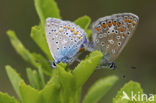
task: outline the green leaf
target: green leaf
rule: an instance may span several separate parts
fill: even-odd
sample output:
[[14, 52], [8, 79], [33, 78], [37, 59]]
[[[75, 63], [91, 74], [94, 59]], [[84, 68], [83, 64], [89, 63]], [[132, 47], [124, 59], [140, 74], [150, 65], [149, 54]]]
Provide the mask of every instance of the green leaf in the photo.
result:
[[[65, 71], [65, 67], [64, 69], [62, 66], [59, 66], [63, 63], [61, 63], [57, 65], [57, 68], [59, 72], [59, 77], [62, 84], [64, 88], [68, 88], [71, 87], [70, 89], [73, 88], [74, 86], [74, 82], [75, 84], [74, 80], [73, 75], [72, 75], [70, 70], [69, 72]], [[72, 87], [70, 86], [72, 85]], [[72, 83], [72, 84], [71, 84], [71, 83]]]
[[75, 24], [79, 25], [82, 29], [86, 30], [88, 27], [91, 21], [90, 17], [85, 15], [86, 16], [81, 17], [74, 21]]
[[31, 68], [27, 68], [26, 71], [27, 69], [27, 76], [29, 81], [33, 88], [40, 90], [41, 88], [40, 79], [36, 70], [31, 70]]
[[28, 79], [31, 86], [34, 88], [36, 87], [34, 80], [33, 70], [32, 72], [31, 68], [27, 68], [26, 70]]
[[27, 85], [23, 82], [20, 82], [20, 90], [22, 97], [23, 103], [44, 103], [44, 101], [43, 97], [38, 90], [35, 89]]
[[82, 60], [78, 66], [73, 70], [73, 74], [76, 81], [76, 88], [79, 88], [83, 86], [84, 84], [88, 79], [94, 71], [100, 62], [103, 56], [101, 52], [99, 51], [96, 51], [92, 52], [89, 56], [89, 57], [84, 60]]
[[[138, 95], [139, 94], [143, 94], [143, 91], [139, 83], [132, 81], [128, 82], [127, 85], [126, 83], [122, 89], [121, 87], [121, 89], [117, 94], [115, 98], [113, 99], [113, 103], [137, 103], [141, 103], [143, 102], [139, 102], [138, 99], [138, 98], [136, 98], [138, 100], [136, 101], [133, 100], [133, 102], [132, 101], [132, 97], [131, 99], [132, 96], [132, 91], [134, 95], [135, 94], [138, 94], [135, 96], [137, 97]], [[124, 98], [126, 94], [127, 97], [128, 95], [128, 97], [130, 100]]]
[[60, 97], [60, 84], [58, 78], [57, 71], [54, 72], [57, 74], [53, 74], [53, 75], [49, 82], [48, 82], [44, 88], [44, 89], [41, 90], [41, 94], [43, 95], [44, 99], [44, 103], [52, 103], [50, 102], [57, 103], [61, 103], [60, 100], [61, 102]]
[[9, 96], [9, 95], [5, 93], [1, 93], [0, 91], [0, 103], [19, 103], [19, 101], [18, 101], [14, 98]]
[[44, 57], [38, 54], [34, 53], [32, 53], [24, 47], [24, 46], [21, 42], [16, 36], [15, 32], [11, 30], [8, 30], [7, 33], [11, 42], [11, 43], [15, 49], [17, 53], [21, 55], [24, 60], [30, 63], [35, 67], [38, 68], [42, 68], [42, 69], [47, 75], [51, 75], [51, 71], [52, 71], [50, 67], [48, 67], [48, 63]]
[[19, 85], [20, 81], [21, 81], [25, 82], [23, 80], [19, 75], [12, 67], [7, 65], [5, 68], [6, 68], [7, 74], [11, 83], [12, 84], [14, 89], [20, 100], [22, 100], [20, 91], [19, 90]]
[[88, 30], [85, 30], [87, 34], [87, 37], [90, 38], [92, 34], [92, 30], [90, 29], [86, 29]]
[[51, 61], [52, 59], [52, 58], [48, 45], [46, 40], [45, 33], [41, 28], [41, 25], [37, 26], [33, 26], [31, 30], [31, 36], [32, 38], [41, 49], [46, 55]]
[[45, 81], [43, 72], [41, 68], [38, 69], [38, 70], [41, 83], [41, 88], [44, 88], [45, 84]]
[[114, 76], [111, 76], [101, 79], [91, 86], [91, 87], [85, 97], [83, 103], [97, 103], [110, 89], [116, 82], [118, 79], [118, 77]]
[[53, 0], [35, 0], [35, 7], [39, 16], [41, 22], [43, 27], [44, 27], [46, 18], [51, 17], [58, 18], [62, 18], [60, 16], [60, 12], [55, 1]]
[[63, 95], [64, 103], [73, 103], [74, 101], [74, 99], [75, 89], [76, 91], [75, 86], [75, 80], [71, 72], [72, 71], [65, 71], [65, 67], [64, 69], [61, 65], [63, 65], [63, 63], [61, 63], [57, 65], [58, 73], [59, 71], [59, 79], [63, 87], [64, 92]]
[[36, 53], [32, 53], [33, 58], [35, 62], [36, 66], [38, 69], [42, 69], [43, 72], [50, 76], [51, 76], [52, 71], [52, 67], [51, 69], [49, 61], [45, 59], [42, 55]]
[[80, 86], [80, 88], [76, 90], [75, 100], [76, 102], [74, 103], [80, 103], [81, 98], [81, 94], [82, 88]]

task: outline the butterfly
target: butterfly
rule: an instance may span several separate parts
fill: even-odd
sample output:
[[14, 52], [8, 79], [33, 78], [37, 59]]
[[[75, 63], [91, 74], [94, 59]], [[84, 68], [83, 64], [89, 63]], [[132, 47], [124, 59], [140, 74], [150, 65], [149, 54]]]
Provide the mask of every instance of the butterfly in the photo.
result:
[[118, 13], [120, 14], [115, 14], [113, 15], [100, 18], [96, 21], [93, 23], [92, 28], [92, 40], [88, 45], [86, 48], [87, 49], [90, 51], [99, 50], [103, 53], [103, 57], [100, 63], [100, 64], [99, 68], [106, 67], [104, 66], [108, 66], [111, 68], [116, 68], [116, 66], [114, 62], [113, 62], [120, 54], [126, 45], [127, 43], [134, 33], [135, 30], [137, 26], [139, 21], [139, 17], [137, 15], [130, 13]]
[[52, 56], [54, 60], [51, 66], [54, 68], [56, 68], [56, 64], [60, 63], [61, 62], [70, 64], [77, 58], [77, 54], [82, 48], [83, 50], [83, 44], [84, 46], [87, 42], [86, 34], [85, 31], [78, 26], [73, 23], [69, 21], [64, 21], [60, 19], [52, 18], [48, 18], [47, 17], [45, 26], [46, 36], [47, 42]]
[[98, 68], [109, 66], [109, 68], [113, 68], [113, 70], [116, 66], [114, 62], [119, 55], [122, 51], [125, 46], [134, 33], [139, 21], [139, 17], [134, 14], [130, 13], [118, 13], [120, 14], [116, 14], [109, 16], [103, 17], [94, 22], [92, 26], [92, 38], [89, 42], [84, 30], [77, 25], [69, 21], [64, 21], [59, 19], [53, 18], [47, 18], [46, 21], [45, 32], [46, 30], [46, 37], [50, 51], [54, 60], [51, 67], [55, 68], [57, 64], [61, 62], [71, 64], [77, 57], [79, 50], [83, 49], [84, 47], [87, 51], [91, 51], [99, 50], [103, 53], [103, 57]]

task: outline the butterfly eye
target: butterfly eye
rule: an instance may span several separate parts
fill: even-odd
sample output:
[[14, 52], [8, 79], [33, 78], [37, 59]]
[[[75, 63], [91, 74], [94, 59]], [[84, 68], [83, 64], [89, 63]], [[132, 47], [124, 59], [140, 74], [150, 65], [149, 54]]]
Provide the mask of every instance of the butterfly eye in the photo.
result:
[[51, 66], [53, 67], [51, 68], [56, 68], [56, 63], [54, 61]]

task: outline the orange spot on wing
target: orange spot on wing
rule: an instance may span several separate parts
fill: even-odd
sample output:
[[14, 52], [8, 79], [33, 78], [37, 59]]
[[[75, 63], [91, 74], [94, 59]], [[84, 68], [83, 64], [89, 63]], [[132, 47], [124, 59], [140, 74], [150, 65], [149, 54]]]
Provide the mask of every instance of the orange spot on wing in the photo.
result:
[[114, 27], [117, 23], [115, 22], [113, 22]]
[[135, 22], [132, 23], [134, 27], [136, 24], [136, 22]]
[[71, 29], [71, 32], [75, 31], [73, 30], [75, 29]]
[[96, 31], [100, 31], [101, 30], [98, 26], [96, 29]]
[[80, 52], [84, 52], [85, 50], [85, 48], [80, 48]]
[[118, 27], [122, 26], [121, 25], [121, 23], [117, 23]]
[[125, 32], [124, 34], [123, 32], [123, 36], [126, 36]]
[[129, 19], [128, 22], [131, 23], [132, 23], [132, 20]]
[[102, 27], [105, 28], [106, 28], [106, 24], [102, 24]]
[[108, 23], [108, 26], [111, 27], [112, 25], [112, 23]]
[[124, 22], [128, 22], [128, 19], [124, 19]]
[[79, 33], [77, 32], [73, 33], [76, 35]]
[[121, 27], [123, 28], [120, 28], [120, 31], [123, 32], [125, 31], [125, 28]]

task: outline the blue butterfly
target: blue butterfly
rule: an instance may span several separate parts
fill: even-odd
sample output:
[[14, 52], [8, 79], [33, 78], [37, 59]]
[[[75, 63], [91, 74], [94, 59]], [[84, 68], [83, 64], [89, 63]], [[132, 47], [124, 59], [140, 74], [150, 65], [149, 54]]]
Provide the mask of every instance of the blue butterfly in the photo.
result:
[[56, 68], [56, 64], [60, 63], [61, 62], [70, 64], [76, 59], [77, 55], [77, 54], [82, 47], [83, 49], [83, 45], [87, 43], [86, 35], [85, 31], [78, 26], [73, 23], [69, 21], [64, 21], [59, 19], [53, 18], [47, 18], [46, 21], [45, 32], [46, 30], [46, 37], [51, 54], [54, 60], [51, 67]]

